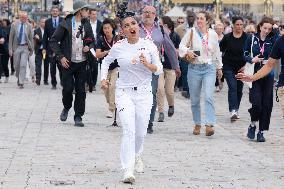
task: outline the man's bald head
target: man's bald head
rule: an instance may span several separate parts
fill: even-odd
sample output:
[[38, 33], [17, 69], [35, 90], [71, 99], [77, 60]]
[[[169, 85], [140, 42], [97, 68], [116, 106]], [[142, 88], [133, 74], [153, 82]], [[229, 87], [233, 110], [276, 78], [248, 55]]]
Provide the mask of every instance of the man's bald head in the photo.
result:
[[156, 15], [156, 8], [152, 6], [147, 6], [149, 5], [145, 6], [143, 9], [142, 16], [142, 22], [147, 25], [151, 25], [155, 23], [154, 22]]

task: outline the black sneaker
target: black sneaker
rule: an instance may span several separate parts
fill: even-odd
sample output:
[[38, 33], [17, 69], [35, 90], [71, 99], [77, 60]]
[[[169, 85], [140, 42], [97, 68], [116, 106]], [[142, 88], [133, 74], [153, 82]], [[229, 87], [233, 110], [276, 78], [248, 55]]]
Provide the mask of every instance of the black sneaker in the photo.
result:
[[162, 111], [160, 114], [159, 112], [158, 122], [164, 122], [164, 113]]
[[80, 127], [84, 127], [84, 123], [82, 122], [82, 118], [78, 116], [77, 116], [74, 118], [75, 124], [74, 126]]
[[172, 117], [174, 113], [174, 106], [169, 106], [168, 113], [168, 117]]
[[153, 129], [152, 126], [153, 128], [153, 123], [149, 123], [148, 125], [147, 132], [148, 134], [152, 134], [153, 133]]
[[182, 93], [181, 93], [183, 97], [185, 97], [187, 99], [191, 98], [190, 97], [190, 95], [188, 91], [182, 91]]
[[53, 84], [51, 89], [53, 90], [56, 90], [56, 86], [54, 85]]
[[70, 111], [64, 108], [63, 109], [60, 116], [60, 120], [62, 121], [66, 121], [68, 116], [68, 111]]
[[44, 85], [48, 85], [50, 84], [46, 81], [45, 80]]
[[263, 135], [263, 132], [259, 131], [257, 134], [257, 142], [265, 142], [265, 139]]
[[256, 126], [249, 125], [251, 126], [248, 127], [248, 130], [247, 137], [252, 140], [255, 138], [255, 134]]

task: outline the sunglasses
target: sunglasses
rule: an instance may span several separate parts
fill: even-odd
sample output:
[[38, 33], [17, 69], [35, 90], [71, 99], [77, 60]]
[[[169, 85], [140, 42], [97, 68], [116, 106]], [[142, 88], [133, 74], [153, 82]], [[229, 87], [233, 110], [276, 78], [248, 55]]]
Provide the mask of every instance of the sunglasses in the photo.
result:
[[183, 24], [185, 22], [183, 21], [178, 21], [179, 24]]

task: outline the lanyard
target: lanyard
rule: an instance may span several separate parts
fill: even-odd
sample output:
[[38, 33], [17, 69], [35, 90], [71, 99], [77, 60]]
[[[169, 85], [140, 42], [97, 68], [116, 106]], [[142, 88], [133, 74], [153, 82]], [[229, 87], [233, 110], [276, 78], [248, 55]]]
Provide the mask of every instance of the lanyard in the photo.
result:
[[152, 27], [150, 31], [146, 29], [144, 25], [143, 24], [141, 25], [143, 29], [146, 33], [146, 37], [144, 38], [152, 40], [152, 36], [154, 25]]
[[265, 47], [265, 40], [263, 43], [262, 48], [260, 45], [260, 40], [259, 43], [260, 52], [263, 56], [264, 53]]
[[76, 28], [75, 17], [73, 15], [72, 20], [72, 29], [76, 34]]
[[108, 42], [105, 36], [104, 35], [104, 39], [109, 48], [111, 49], [112, 45], [113, 47], [114, 42], [114, 38], [112, 38], [112, 44], [108, 43]]
[[207, 30], [205, 35], [201, 35], [203, 34], [199, 31], [200, 30], [196, 28], [196, 30], [202, 42], [202, 45], [205, 49], [208, 56], [208, 51], [209, 39], [209, 35], [208, 30]]

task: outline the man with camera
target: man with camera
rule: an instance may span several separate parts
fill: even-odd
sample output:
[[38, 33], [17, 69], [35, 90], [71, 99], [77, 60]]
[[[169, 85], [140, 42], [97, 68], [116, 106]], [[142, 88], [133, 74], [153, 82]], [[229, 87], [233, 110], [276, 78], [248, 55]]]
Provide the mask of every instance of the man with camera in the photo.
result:
[[63, 89], [62, 94], [63, 96], [62, 101], [64, 107], [60, 116], [60, 121], [66, 121], [68, 116], [68, 111], [72, 107], [73, 95], [73, 91], [75, 87], [75, 95], [74, 108], [75, 114], [74, 116], [75, 126], [83, 127], [82, 117], [85, 111], [85, 103], [86, 95], [85, 90], [86, 74], [87, 76], [86, 69], [87, 60], [86, 58], [87, 54], [94, 45], [94, 38], [92, 28], [88, 19], [88, 5], [82, 1], [78, 1], [73, 4], [73, 13], [67, 16], [62, 22], [56, 30], [52, 37], [50, 41], [50, 45], [54, 52], [57, 58], [60, 62], [62, 66], [62, 81]]

